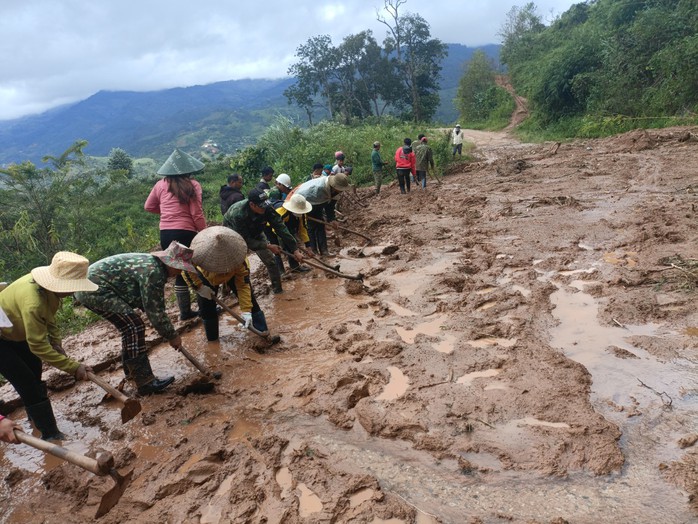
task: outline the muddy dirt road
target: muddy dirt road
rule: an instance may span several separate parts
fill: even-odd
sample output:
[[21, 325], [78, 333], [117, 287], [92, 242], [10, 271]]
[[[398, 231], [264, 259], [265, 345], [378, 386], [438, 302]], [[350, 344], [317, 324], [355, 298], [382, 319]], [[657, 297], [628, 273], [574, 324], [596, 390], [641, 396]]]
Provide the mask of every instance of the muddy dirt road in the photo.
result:
[[[122, 471], [134, 468], [134, 482], [102, 522], [273, 523], [499, 523], [696, 522], [698, 399], [698, 318], [695, 307], [698, 146], [695, 129], [676, 128], [566, 144], [519, 145], [505, 135], [477, 135], [479, 161], [463, 167], [442, 182], [403, 196], [392, 186], [377, 196], [360, 189], [361, 205], [344, 207], [349, 225], [373, 237], [374, 245], [362, 250], [359, 237], [341, 236], [342, 247], [334, 261], [346, 272], [366, 274], [363, 285], [313, 272], [288, 279], [283, 295], [272, 296], [261, 274], [254, 283], [270, 323], [284, 341], [260, 354], [265, 345], [223, 315], [221, 342], [207, 344], [200, 325], [183, 326], [188, 349], [223, 376], [213, 393], [182, 395], [175, 386], [168, 394], [142, 399], [144, 413], [122, 426], [117, 404], [101, 402], [103, 393], [92, 384], [50, 379], [60, 427], [73, 438], [66, 446], [79, 452], [112, 451]], [[88, 523], [111, 483], [22, 446], [3, 446], [2, 522]], [[63, 344], [93, 365], [118, 355], [119, 341], [107, 325], [100, 324]], [[198, 376], [195, 369], [166, 345], [155, 345], [150, 358], [157, 373], [175, 373], [180, 388]], [[100, 374], [116, 384], [122, 373], [118, 368]], [[7, 386], [0, 391], [6, 401], [16, 396]], [[21, 408], [12, 413], [28, 427]]]

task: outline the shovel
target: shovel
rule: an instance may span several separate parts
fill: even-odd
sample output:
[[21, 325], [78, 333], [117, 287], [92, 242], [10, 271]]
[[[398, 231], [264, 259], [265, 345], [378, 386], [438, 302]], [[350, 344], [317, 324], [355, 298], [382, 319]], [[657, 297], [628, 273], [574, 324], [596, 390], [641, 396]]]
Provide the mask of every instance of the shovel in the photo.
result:
[[140, 402], [127, 396], [117, 389], [91, 372], [87, 372], [88, 379], [103, 389], [114, 398], [122, 405], [121, 415], [122, 423], [126, 423], [140, 413], [142, 409]]
[[96, 459], [90, 458], [57, 445], [29, 435], [19, 430], [14, 429], [14, 434], [19, 441], [64, 460], [72, 464], [82, 468], [98, 476], [110, 476], [115, 480], [115, 485], [103, 495], [98, 509], [95, 518], [99, 518], [105, 514], [117, 504], [131, 480], [133, 473], [132, 469], [123, 476], [114, 468], [114, 459], [111, 453], [103, 453]]
[[223, 376], [221, 372], [213, 372], [207, 368], [186, 349], [182, 346], [176, 349], [180, 352], [204, 375], [208, 377], [212, 377], [215, 379], [219, 379]]
[[[363, 281], [363, 276], [360, 272], [358, 275], [348, 275], [335, 270], [330, 268], [308, 259], [304, 259], [304, 262], [311, 266], [337, 276], [348, 279], [353, 280]], [[292, 257], [294, 255], [284, 250], [281, 250], [282, 253]]]

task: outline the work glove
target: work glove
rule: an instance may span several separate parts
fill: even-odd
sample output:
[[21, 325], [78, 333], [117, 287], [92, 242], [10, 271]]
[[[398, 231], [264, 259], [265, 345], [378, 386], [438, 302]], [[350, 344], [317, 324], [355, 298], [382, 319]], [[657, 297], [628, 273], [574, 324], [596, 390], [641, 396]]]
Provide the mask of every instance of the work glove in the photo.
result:
[[242, 312], [241, 316], [244, 322], [243, 324], [244, 328], [248, 328], [251, 326], [252, 322], [252, 314], [249, 312]]
[[201, 285], [196, 291], [198, 295], [204, 298], [211, 300], [213, 300], [215, 295], [214, 291], [209, 287], [204, 285]]

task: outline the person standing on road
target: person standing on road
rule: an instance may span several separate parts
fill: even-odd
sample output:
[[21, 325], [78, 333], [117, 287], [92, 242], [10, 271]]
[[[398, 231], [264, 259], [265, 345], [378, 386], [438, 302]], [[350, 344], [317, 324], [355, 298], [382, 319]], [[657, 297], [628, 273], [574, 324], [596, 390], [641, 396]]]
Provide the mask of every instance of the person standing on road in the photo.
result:
[[247, 199], [237, 203], [230, 208], [224, 217], [224, 226], [228, 227], [240, 234], [250, 250], [255, 251], [266, 267], [272, 284], [272, 289], [275, 294], [282, 293], [281, 275], [273, 255], [281, 254], [279, 246], [270, 243], [263, 232], [267, 223], [271, 225], [284, 244], [293, 253], [295, 258], [299, 263], [303, 263], [303, 257], [298, 248], [296, 240], [286, 227], [281, 218], [269, 204], [266, 193], [262, 189], [255, 188], [249, 192]]
[[373, 143], [373, 150], [371, 156], [372, 169], [375, 187], [376, 194], [379, 194], [382, 183], [384, 166], [388, 164], [381, 159], [380, 150], [381, 146], [380, 142], [377, 141]]
[[435, 166], [432, 149], [428, 145], [428, 140], [426, 136], [420, 134], [419, 138], [420, 140], [415, 150], [415, 155], [416, 163], [415, 163], [417, 182], [421, 184], [422, 189], [426, 189], [428, 168], [434, 170]]
[[76, 292], [76, 299], [87, 308], [111, 323], [119, 331], [122, 341], [122, 360], [126, 377], [134, 380], [140, 396], [161, 392], [175, 380], [171, 375], [160, 380], [154, 376], [148, 356], [145, 339], [146, 326], [136, 309], [144, 312], [155, 330], [175, 349], [180, 348], [183, 342], [166, 314], [165, 287], [168, 278], [181, 276], [181, 270], [196, 271], [191, 262], [192, 250], [174, 240], [166, 250], [152, 253], [128, 253], [111, 256], [91, 264], [88, 273], [90, 280], [100, 286], [98, 291], [93, 293]]
[[[272, 206], [282, 219], [290, 233], [296, 238], [302, 252], [309, 243], [309, 236], [307, 230], [307, 221], [306, 214], [312, 210], [312, 206], [308, 203], [302, 195], [293, 193], [283, 201], [272, 202]], [[269, 224], [265, 233], [271, 242], [280, 246], [286, 251], [290, 251], [282, 242], [282, 241]], [[292, 256], [287, 256], [290, 270], [297, 272], [307, 272], [311, 270], [307, 266], [299, 264]], [[284, 273], [284, 265], [281, 255], [275, 255], [275, 259], [280, 271]]]
[[453, 152], [452, 156], [455, 156], [457, 152], [459, 156], [462, 156], [463, 134], [461, 130], [461, 125], [457, 124], [451, 133], [451, 140], [453, 147]]
[[227, 184], [221, 186], [219, 193], [221, 212], [224, 216], [230, 206], [237, 202], [241, 201], [245, 198], [241, 190], [243, 183], [243, 177], [238, 174], [232, 174], [227, 177]]
[[77, 254], [63, 251], [55, 254], [50, 265], [35, 268], [28, 274], [18, 279], [0, 292], [0, 307], [6, 314], [11, 325], [3, 327], [0, 331], [0, 374], [10, 382], [24, 403], [28, 416], [40, 433], [43, 440], [62, 440], [66, 437], [58, 428], [46, 386], [42, 379], [43, 362], [74, 376], [78, 380], [87, 380], [87, 373], [90, 368], [68, 357], [62, 345], [55, 317], [63, 298], [78, 292], [93, 292], [99, 287], [88, 279], [88, 260]]
[[397, 175], [401, 193], [404, 194], [410, 192], [411, 180], [411, 176], [415, 175], [416, 171], [415, 167], [416, 163], [415, 155], [411, 147], [412, 142], [410, 138], [405, 138], [403, 142], [405, 144], [396, 150], [394, 158], [395, 158]]
[[265, 166], [261, 172], [262, 176], [260, 180], [255, 187], [255, 188], [259, 189], [268, 193], [271, 188], [270, 183], [273, 177], [274, 173], [274, 169], [269, 166]]
[[[156, 174], [165, 177], [156, 183], [146, 201], [144, 206], [146, 211], [160, 215], [160, 241], [161, 249], [166, 250], [172, 241], [176, 241], [188, 247], [195, 235], [206, 227], [202, 204], [202, 190], [199, 182], [191, 179], [191, 175], [204, 170], [204, 164], [181, 150], [176, 148]], [[191, 310], [191, 299], [188, 288], [179, 275], [175, 281], [175, 291], [180, 312], [180, 320], [186, 320], [196, 317], [197, 313]]]

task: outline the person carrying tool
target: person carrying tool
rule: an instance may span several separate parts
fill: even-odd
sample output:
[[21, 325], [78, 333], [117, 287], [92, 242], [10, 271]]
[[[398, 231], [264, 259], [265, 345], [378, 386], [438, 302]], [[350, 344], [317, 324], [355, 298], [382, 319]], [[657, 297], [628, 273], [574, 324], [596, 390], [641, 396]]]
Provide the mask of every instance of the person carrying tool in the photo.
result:
[[[284, 200], [273, 202], [272, 205], [281, 218], [291, 234], [296, 238], [301, 252], [308, 245], [310, 240], [307, 229], [308, 228], [306, 214], [313, 209], [301, 194], [294, 194]], [[290, 251], [283, 243], [271, 226], [268, 224], [265, 233], [271, 242], [281, 247], [286, 251]], [[311, 271], [308, 267], [300, 264], [292, 257], [288, 257], [290, 271], [303, 272]], [[280, 271], [284, 273], [284, 267], [282, 259], [280, 255], [275, 255], [275, 259]]]
[[144, 312], [155, 330], [176, 349], [182, 345], [182, 341], [167, 315], [165, 301], [165, 286], [168, 278], [179, 276], [182, 270], [196, 271], [190, 261], [192, 250], [175, 241], [164, 251], [149, 253], [128, 253], [111, 256], [91, 264], [88, 273], [90, 280], [100, 286], [99, 291], [92, 293], [77, 292], [76, 298], [83, 305], [115, 326], [122, 338], [122, 360], [126, 377], [135, 380], [139, 395], [147, 395], [160, 392], [175, 381], [171, 375], [161, 379], [154, 376], [148, 356], [145, 340], [145, 324], [136, 309]]
[[416, 174], [415, 162], [416, 163], [415, 155], [411, 146], [412, 142], [410, 138], [404, 138], [403, 145], [396, 150], [394, 157], [396, 165], [397, 176], [401, 193], [404, 194], [410, 191], [411, 181], [411, 177]]
[[422, 189], [426, 189], [428, 168], [435, 169], [435, 165], [433, 157], [433, 152], [430, 146], [428, 146], [428, 141], [427, 137], [423, 135], [419, 135], [419, 143], [415, 149], [415, 165], [417, 182], [421, 184]]
[[262, 189], [254, 188], [249, 193], [247, 199], [237, 203], [230, 208], [224, 217], [224, 225], [241, 235], [250, 250], [255, 251], [266, 267], [272, 284], [273, 293], [278, 294], [283, 292], [281, 281], [281, 274], [274, 258], [274, 254], [280, 254], [279, 246], [270, 243], [265, 235], [264, 230], [267, 223], [271, 225], [277, 234], [292, 253], [299, 264], [303, 263], [303, 255], [298, 249], [297, 242], [280, 217], [269, 204], [266, 193]]
[[192, 261], [195, 266], [195, 271], [183, 271], [183, 276], [190, 288], [198, 294], [197, 298], [207, 340], [214, 341], [219, 339], [219, 322], [215, 298], [220, 285], [225, 284], [236, 294], [246, 329], [250, 325], [261, 332], [269, 332], [265, 316], [256, 299], [250, 281], [249, 261], [246, 256], [247, 246], [244, 240], [238, 233], [224, 226], [212, 226], [199, 233], [192, 242]]
[[88, 259], [71, 252], [62, 251], [55, 254], [50, 265], [35, 268], [28, 274], [18, 279], [0, 292], [0, 307], [8, 317], [10, 325], [0, 329], [0, 372], [13, 386], [24, 403], [27, 415], [41, 433], [41, 438], [45, 440], [62, 440], [66, 437], [58, 428], [45, 383], [41, 379], [43, 362], [75, 376], [76, 380], [88, 380], [87, 373], [91, 369], [68, 357], [62, 346], [55, 317], [63, 298], [78, 292], [96, 291], [99, 287], [88, 279]]
[[[335, 203], [340, 194], [351, 187], [346, 174], [342, 173], [335, 175], [314, 179], [306, 182], [297, 187], [292, 194], [301, 194], [313, 209], [308, 213], [308, 217], [322, 221], [326, 218], [330, 223], [336, 220]], [[308, 220], [308, 232], [310, 240], [310, 247], [316, 254], [329, 255], [325, 224], [310, 220]]]

